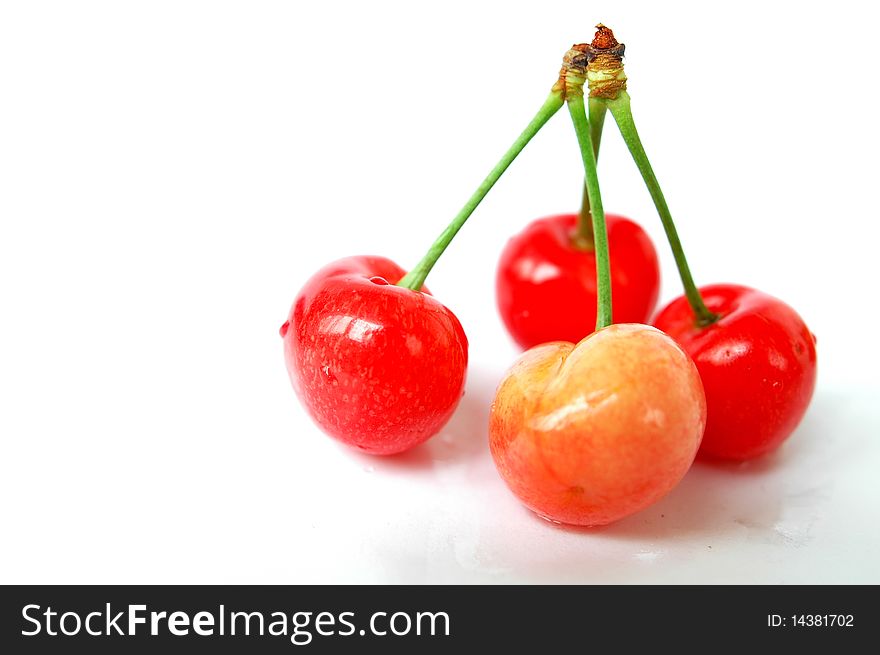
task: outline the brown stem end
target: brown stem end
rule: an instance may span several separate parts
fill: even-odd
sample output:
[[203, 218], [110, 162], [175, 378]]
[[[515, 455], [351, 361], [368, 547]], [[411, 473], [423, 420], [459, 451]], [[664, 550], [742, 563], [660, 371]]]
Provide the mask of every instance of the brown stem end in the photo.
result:
[[587, 52], [588, 63], [586, 74], [590, 97], [594, 97], [614, 99], [626, 88], [626, 75], [624, 71], [623, 58], [625, 50], [625, 45], [618, 42], [611, 29], [600, 23], [596, 27], [596, 32]]
[[553, 85], [553, 90], [561, 94], [564, 100], [572, 96], [583, 96], [583, 86], [586, 81], [586, 72], [589, 60], [589, 44], [575, 44], [565, 53], [557, 82]]
[[618, 46], [619, 44], [614, 35], [612, 30], [601, 23], [595, 26], [597, 31], [591, 44], [591, 47], [595, 50], [609, 50]]

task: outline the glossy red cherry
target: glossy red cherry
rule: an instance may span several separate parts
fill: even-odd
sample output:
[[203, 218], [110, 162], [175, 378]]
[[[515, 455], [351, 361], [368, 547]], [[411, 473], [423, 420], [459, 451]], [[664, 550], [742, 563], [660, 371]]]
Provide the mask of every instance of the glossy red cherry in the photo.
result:
[[705, 327], [698, 326], [686, 298], [679, 297], [661, 311], [653, 324], [674, 338], [694, 360], [703, 382], [707, 401], [707, 425], [700, 451], [701, 456], [741, 460], [753, 458], [774, 450], [792, 433], [801, 420], [811, 399], [815, 384], [817, 363], [814, 337], [802, 319], [790, 306], [775, 298], [748, 287], [726, 284], [703, 286], [700, 291], [709, 310], [721, 317], [718, 321]]
[[312, 418], [327, 434], [369, 453], [387, 455], [405, 451], [437, 433], [452, 415], [463, 393], [467, 360], [467, 338], [456, 316], [425, 291], [419, 292], [393, 285], [406, 274], [397, 264], [383, 257], [361, 256], [337, 260], [312, 276], [297, 296], [286, 323], [281, 328], [288, 371], [293, 387]]
[[[521, 347], [526, 348], [549, 341], [562, 340], [576, 343], [594, 330], [596, 323], [597, 290], [595, 252], [575, 246], [575, 237], [578, 215], [564, 214], [535, 220], [509, 241], [503, 251], [497, 271], [496, 292], [499, 312], [510, 334]], [[659, 266], [656, 251], [646, 232], [636, 223], [622, 216], [607, 214], [606, 218], [612, 279], [613, 319], [620, 323], [643, 323], [648, 321], [655, 307], [659, 291]]]

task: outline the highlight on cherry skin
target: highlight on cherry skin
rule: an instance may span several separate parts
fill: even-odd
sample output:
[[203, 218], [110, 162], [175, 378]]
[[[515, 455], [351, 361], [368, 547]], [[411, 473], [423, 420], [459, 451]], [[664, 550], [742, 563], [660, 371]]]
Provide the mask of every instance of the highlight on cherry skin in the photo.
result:
[[814, 391], [817, 369], [815, 338], [796, 311], [780, 300], [749, 287], [729, 284], [717, 284], [699, 288], [706, 306], [721, 318], [706, 326], [699, 326], [686, 299], [680, 296], [662, 310], [653, 323], [677, 341], [692, 357], [703, 381], [708, 407], [707, 427], [700, 453], [700, 457], [744, 460], [758, 457], [776, 449], [790, 436], [803, 418]]
[[[496, 298], [499, 312], [510, 335], [524, 349], [549, 341], [560, 340], [576, 342], [594, 330], [596, 323], [597, 289], [595, 252], [591, 244], [580, 244], [577, 235], [578, 214], [562, 214], [535, 220], [507, 242], [500, 258], [496, 276]], [[657, 253], [647, 233], [634, 221], [619, 215], [606, 214], [612, 289], [614, 323], [646, 323], [654, 312], [659, 294], [660, 272]], [[568, 311], [568, 307], [578, 307], [577, 311]]]
[[468, 341], [456, 316], [424, 289], [416, 291], [394, 285], [407, 273], [388, 258], [372, 256], [356, 256], [335, 261], [315, 273], [300, 291], [281, 330], [288, 373], [295, 392], [316, 424], [329, 435], [364, 452], [386, 456], [408, 450], [436, 434], [449, 420], [463, 395], [468, 354]]
[[490, 449], [500, 475], [517, 497], [538, 515], [555, 522], [583, 526], [601, 526], [640, 511], [660, 499], [678, 484], [694, 461], [706, 422], [706, 402], [698, 371], [684, 350], [664, 333], [648, 325], [615, 324], [597, 331], [576, 344], [560, 341], [539, 345], [523, 353], [500, 383], [490, 411]]

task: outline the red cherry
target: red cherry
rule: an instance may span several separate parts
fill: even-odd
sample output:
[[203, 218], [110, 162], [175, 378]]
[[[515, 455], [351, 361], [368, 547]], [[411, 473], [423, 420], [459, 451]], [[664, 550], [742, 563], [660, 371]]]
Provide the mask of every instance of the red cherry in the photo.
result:
[[814, 390], [817, 364], [814, 337], [798, 314], [782, 301], [754, 289], [738, 285], [718, 284], [700, 288], [706, 306], [721, 319], [702, 328], [695, 323], [693, 312], [684, 297], [677, 298], [656, 316], [654, 325], [674, 338], [694, 360], [704, 385], [708, 408], [707, 425], [700, 451], [701, 456], [741, 460], [753, 458], [774, 450], [792, 433], [804, 415]]
[[312, 275], [298, 295], [281, 331], [289, 375], [296, 393], [316, 423], [331, 436], [367, 452], [385, 455], [405, 451], [437, 433], [452, 415], [463, 393], [467, 360], [467, 337], [454, 314], [425, 291], [418, 292], [394, 285], [406, 274], [397, 264], [383, 257], [361, 256], [338, 260]]
[[[500, 314], [510, 334], [521, 347], [528, 348], [541, 343], [559, 340], [577, 342], [594, 331], [596, 323], [597, 292], [595, 252], [574, 246], [578, 215], [564, 214], [537, 219], [508, 241], [501, 256], [496, 277], [497, 302]], [[659, 266], [656, 251], [646, 232], [636, 223], [624, 217], [608, 214], [606, 218], [612, 279], [613, 317], [615, 323], [644, 323], [649, 319], [655, 307], [659, 291]]]

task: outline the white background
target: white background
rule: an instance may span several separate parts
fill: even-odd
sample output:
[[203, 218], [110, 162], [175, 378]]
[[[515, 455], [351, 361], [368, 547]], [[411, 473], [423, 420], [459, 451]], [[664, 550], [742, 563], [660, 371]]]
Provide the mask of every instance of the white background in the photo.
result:
[[[9, 2], [0, 9], [0, 523], [0, 582], [180, 583], [407, 582], [880, 582], [877, 308], [877, 64], [875, 23], [864, 2], [611, 3], [559, 2], [152, 2]], [[536, 138], [480, 207], [429, 278], [430, 289], [459, 316], [471, 340], [468, 394], [450, 425], [430, 443], [396, 459], [375, 459], [351, 452], [315, 430], [290, 390], [277, 331], [301, 283], [318, 267], [343, 255], [376, 253], [412, 266], [545, 99], [567, 47], [589, 39], [601, 19], [626, 43], [633, 110], [700, 283], [732, 281], [760, 287], [795, 306], [817, 335], [821, 374], [812, 407], [792, 440], [776, 455], [744, 466], [696, 465], [677, 489], [653, 508], [602, 530], [566, 530], [536, 519], [505, 489], [487, 454], [486, 419], [493, 388], [517, 353], [494, 312], [494, 267], [505, 239], [535, 217], [578, 208], [582, 170], [572, 128], [563, 111]], [[607, 123], [600, 166], [605, 206], [645, 224], [663, 257], [663, 302], [680, 290], [654, 210], [612, 122]]]

